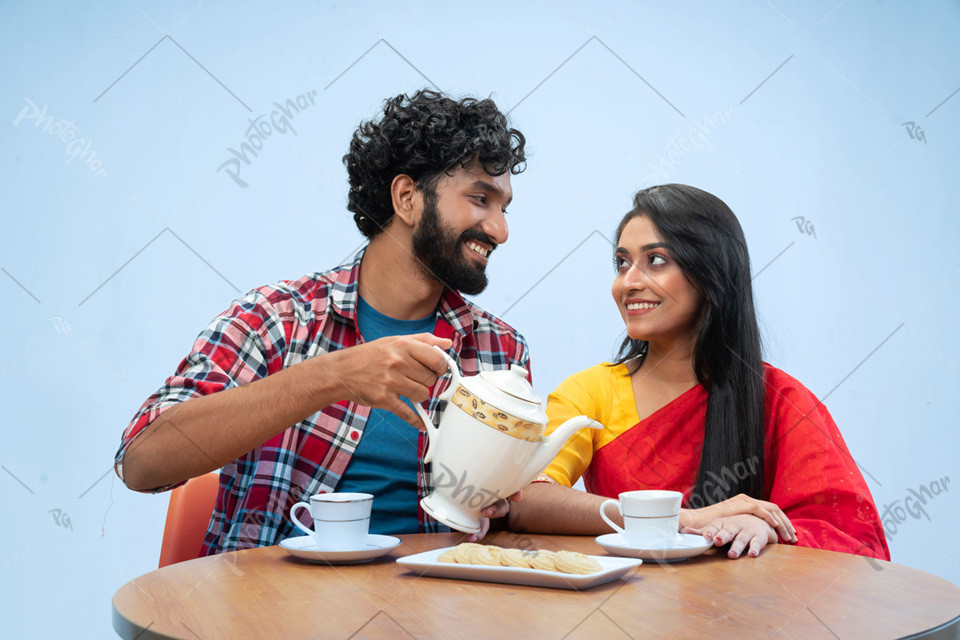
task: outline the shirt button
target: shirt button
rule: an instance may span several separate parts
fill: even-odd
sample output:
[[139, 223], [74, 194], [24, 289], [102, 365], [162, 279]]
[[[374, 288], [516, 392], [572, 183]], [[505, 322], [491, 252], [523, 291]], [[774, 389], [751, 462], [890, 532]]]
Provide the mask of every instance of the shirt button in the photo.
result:
[[352, 441], [356, 441], [359, 440], [360, 436], [360, 432], [356, 429], [352, 429], [349, 433], [349, 437]]

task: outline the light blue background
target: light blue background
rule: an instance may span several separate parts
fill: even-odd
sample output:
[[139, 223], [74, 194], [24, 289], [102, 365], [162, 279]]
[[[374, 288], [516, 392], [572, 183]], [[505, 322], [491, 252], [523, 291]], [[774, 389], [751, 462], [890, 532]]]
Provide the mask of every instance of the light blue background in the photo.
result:
[[[116, 1], [92, 3], [4, 2], [0, 7], [0, 176], [3, 229], [0, 242], [3, 348], [0, 388], [3, 416], [0, 480], [5, 520], [0, 553], [5, 636], [110, 638], [110, 597], [123, 583], [156, 567], [168, 495], [135, 495], [109, 472], [121, 431], [143, 400], [172, 372], [198, 332], [242, 290], [336, 265], [362, 242], [345, 208], [346, 178], [340, 159], [357, 122], [376, 114], [384, 97], [434, 84], [448, 92], [494, 97], [529, 138], [529, 171], [514, 179], [510, 240], [490, 261], [491, 287], [476, 300], [520, 329], [531, 342], [535, 388], [543, 397], [568, 374], [609, 358], [623, 328], [609, 294], [612, 229], [637, 189], [659, 182], [686, 182], [716, 193], [738, 213], [750, 241], [767, 359], [800, 379], [826, 401], [881, 508], [942, 477], [956, 477], [960, 380], [959, 223], [960, 9], [956, 2], [565, 2], [461, 4], [429, 1], [278, 3]], [[960, 565], [952, 535], [960, 526], [960, 487], [951, 487], [924, 506], [928, 517], [907, 517], [889, 539], [894, 560], [960, 582]], [[291, 119], [297, 133], [273, 134], [241, 176], [250, 186], [241, 188], [218, 168], [245, 137], [250, 120], [313, 90], [317, 102]], [[36, 126], [28, 101], [69, 122], [98, 154], [101, 176], [80, 158], [67, 159], [68, 141]], [[816, 236], [798, 230], [797, 215], [811, 222]], [[925, 141], [912, 138], [904, 122], [921, 126]]]

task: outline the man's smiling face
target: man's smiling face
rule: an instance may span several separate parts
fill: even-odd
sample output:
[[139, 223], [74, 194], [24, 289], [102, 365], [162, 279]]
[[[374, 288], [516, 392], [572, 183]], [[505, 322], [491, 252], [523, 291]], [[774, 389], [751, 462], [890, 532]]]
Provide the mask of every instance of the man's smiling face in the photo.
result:
[[512, 198], [509, 172], [496, 176], [488, 175], [478, 161], [467, 166], [440, 176], [432, 186], [423, 189], [423, 211], [413, 237], [413, 251], [432, 277], [453, 289], [468, 295], [477, 295], [487, 287], [485, 268], [493, 249], [507, 240], [508, 232], [505, 218], [506, 208]]

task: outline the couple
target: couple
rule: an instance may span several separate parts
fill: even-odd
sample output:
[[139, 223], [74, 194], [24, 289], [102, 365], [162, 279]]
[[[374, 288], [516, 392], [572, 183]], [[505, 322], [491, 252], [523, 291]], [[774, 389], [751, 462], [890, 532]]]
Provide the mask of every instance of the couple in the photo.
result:
[[[202, 554], [275, 544], [298, 533], [287, 515], [292, 504], [318, 492], [357, 491], [376, 495], [370, 532], [392, 534], [448, 530], [419, 509], [419, 500], [432, 490], [431, 468], [423, 463], [426, 440], [411, 402], [422, 403], [436, 420], [447, 365], [433, 344], [449, 352], [465, 375], [517, 365], [529, 369], [528, 345], [511, 326], [462, 298], [486, 288], [485, 266], [493, 251], [507, 239], [506, 209], [512, 198], [511, 177], [525, 168], [525, 140], [490, 100], [455, 100], [429, 90], [387, 100], [382, 116], [357, 128], [345, 158], [350, 184], [348, 207], [368, 243], [348, 265], [253, 290], [235, 302], [203, 331], [175, 373], [142, 406], [123, 435], [114, 467], [129, 488], [150, 493], [170, 489], [194, 477], [220, 468], [220, 486]], [[675, 489], [686, 494], [681, 526], [731, 548], [728, 555], [753, 554], [777, 540], [890, 559], [873, 500], [826, 409], [800, 383], [761, 361], [745, 242], [736, 218], [718, 198], [692, 187], [668, 185], [641, 191], [616, 232], [614, 295], [629, 334], [616, 363], [600, 365], [567, 379], [550, 397], [547, 409], [552, 427], [581, 412], [600, 421], [607, 429], [580, 431], [526, 491], [486, 507], [485, 518], [504, 518], [516, 530], [597, 535], [610, 530], [599, 518], [599, 502], [622, 491], [641, 488]], [[582, 475], [590, 494], [569, 488]]]

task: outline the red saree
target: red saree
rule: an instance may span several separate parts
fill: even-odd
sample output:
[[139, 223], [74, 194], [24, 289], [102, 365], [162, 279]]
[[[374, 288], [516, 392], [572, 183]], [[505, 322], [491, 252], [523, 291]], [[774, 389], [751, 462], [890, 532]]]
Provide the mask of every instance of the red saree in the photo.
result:
[[[778, 369], [765, 364], [765, 408], [766, 443], [764, 467], [765, 498], [781, 507], [796, 528], [799, 545], [889, 559], [889, 552], [878, 513], [868, 488], [827, 409], [802, 384]], [[702, 386], [694, 387], [647, 418], [628, 427], [603, 421], [631, 415], [624, 405], [630, 404], [636, 421], [635, 401], [628, 380], [624, 392], [623, 367], [590, 368], [571, 387], [569, 379], [551, 396], [547, 411], [552, 425], [578, 410], [606, 424], [607, 433], [575, 436], [545, 472], [568, 487], [576, 478], [569, 477], [580, 470], [588, 492], [611, 497], [628, 490], [651, 488], [683, 491], [687, 507], [705, 506], [687, 503], [694, 485], [700, 457], [706, 413], [707, 394]], [[742, 476], [759, 460], [747, 460], [711, 479], [704, 487], [708, 497], [737, 476]], [[588, 400], [581, 396], [594, 390], [600, 397]], [[617, 376], [622, 379], [601, 381], [598, 376]], [[583, 448], [592, 444], [591, 453]]]

